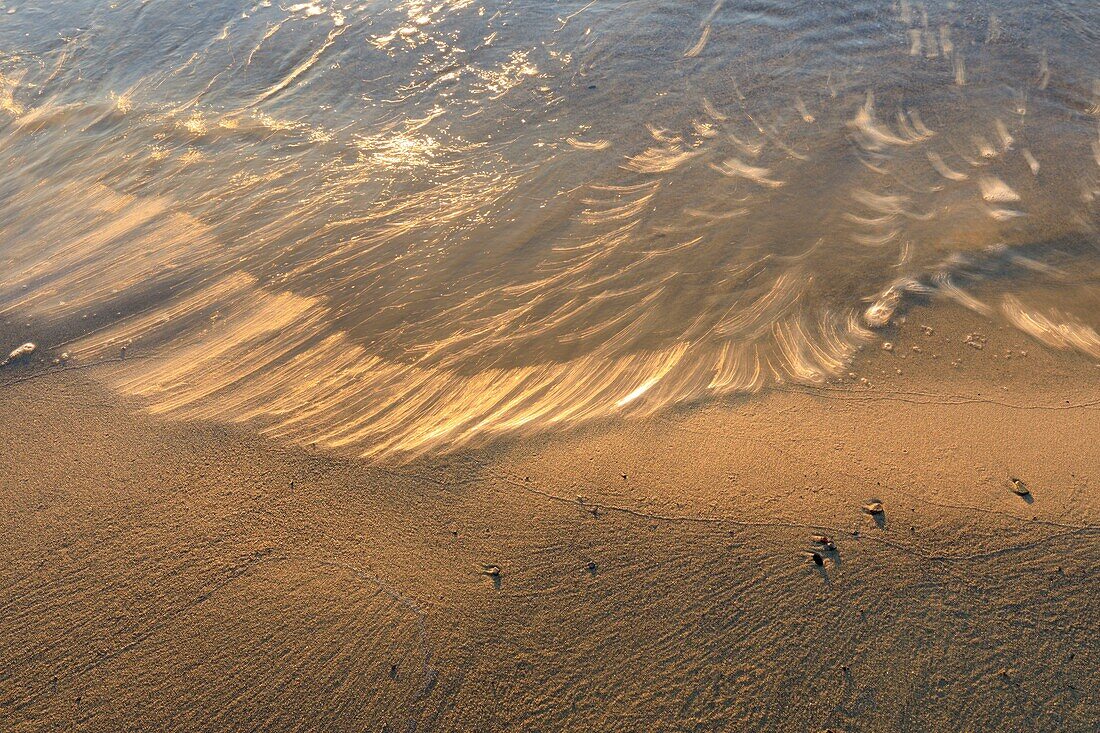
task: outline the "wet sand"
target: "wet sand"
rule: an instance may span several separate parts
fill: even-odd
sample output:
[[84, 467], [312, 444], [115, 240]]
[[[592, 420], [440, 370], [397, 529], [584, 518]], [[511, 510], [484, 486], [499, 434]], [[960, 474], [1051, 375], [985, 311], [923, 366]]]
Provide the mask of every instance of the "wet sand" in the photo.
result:
[[[379, 464], [271, 442], [241, 428], [157, 420], [80, 369], [48, 374], [43, 366], [5, 367], [0, 413], [5, 449], [0, 455], [0, 525], [7, 549], [0, 561], [0, 728], [7, 730], [706, 731], [1095, 730], [1100, 720], [1100, 652], [1095, 631], [1100, 612], [1100, 504], [1095, 495], [1100, 456], [1100, 367], [1081, 355], [1052, 352], [1018, 333], [944, 306], [935, 318], [917, 309], [890, 337], [894, 350], [867, 347], [844, 378], [815, 391], [796, 386], [720, 404], [688, 405], [644, 420], [610, 421], [407, 464]], [[821, 532], [837, 543], [819, 568], [805, 554]], [[1028, 484], [1030, 497], [1012, 493], [1012, 476]], [[860, 510], [872, 500], [885, 506], [878, 518]], [[986, 338], [980, 350], [964, 342], [975, 331]]]

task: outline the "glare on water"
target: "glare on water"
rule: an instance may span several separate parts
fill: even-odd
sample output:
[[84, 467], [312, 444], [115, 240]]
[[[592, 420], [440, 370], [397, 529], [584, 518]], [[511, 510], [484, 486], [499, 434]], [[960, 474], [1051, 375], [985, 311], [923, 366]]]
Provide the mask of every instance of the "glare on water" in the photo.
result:
[[610, 416], [651, 412], [674, 403], [760, 390], [780, 382], [817, 383], [837, 373], [913, 300], [952, 300], [1058, 348], [1100, 357], [1100, 270], [1096, 218], [1100, 179], [1100, 5], [1083, 2], [816, 2], [723, 0], [320, 0], [298, 3], [5, 2], [0, 22], [0, 314], [58, 338], [41, 343], [84, 363], [131, 355], [102, 373], [112, 386], [170, 417], [246, 422], [276, 437], [369, 455], [405, 456]]

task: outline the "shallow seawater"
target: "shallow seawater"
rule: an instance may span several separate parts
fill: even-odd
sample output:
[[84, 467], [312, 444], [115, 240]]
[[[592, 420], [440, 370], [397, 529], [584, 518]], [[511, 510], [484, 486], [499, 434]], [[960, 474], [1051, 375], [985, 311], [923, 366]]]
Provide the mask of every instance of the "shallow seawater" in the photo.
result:
[[404, 456], [602, 417], [650, 412], [678, 402], [758, 391], [778, 382], [816, 384], [843, 370], [854, 353], [914, 302], [956, 301], [1054, 347], [1100, 358], [1100, 257], [1096, 201], [1100, 188], [1100, 5], [1094, 2], [816, 2], [717, 0], [227, 2], [2, 0], [0, 15], [0, 316], [41, 332], [79, 334], [41, 348], [79, 364], [128, 356], [108, 373], [112, 386], [170, 417], [248, 422], [280, 438], [369, 455]]

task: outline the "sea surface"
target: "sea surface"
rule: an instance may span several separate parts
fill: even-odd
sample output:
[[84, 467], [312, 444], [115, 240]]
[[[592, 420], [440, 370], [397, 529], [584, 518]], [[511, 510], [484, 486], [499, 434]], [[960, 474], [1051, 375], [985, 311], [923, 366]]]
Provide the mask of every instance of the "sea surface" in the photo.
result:
[[1100, 359], [1100, 3], [1090, 0], [972, 2], [732, 0], [318, 0], [311, 2], [0, 0], [0, 320], [62, 366], [109, 363], [101, 378], [166, 417], [247, 423], [276, 438], [369, 456], [404, 457], [605, 418], [651, 413], [673, 404], [755, 393], [777, 384], [819, 384], [844, 371], [858, 348], [879, 342], [912, 304], [958, 303], [1053, 347]]

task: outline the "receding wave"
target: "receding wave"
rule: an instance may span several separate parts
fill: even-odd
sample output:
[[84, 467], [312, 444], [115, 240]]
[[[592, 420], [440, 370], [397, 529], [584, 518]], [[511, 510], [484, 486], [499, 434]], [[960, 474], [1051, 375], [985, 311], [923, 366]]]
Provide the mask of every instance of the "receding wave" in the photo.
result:
[[320, 1], [286, 6], [210, 2], [193, 9], [167, 4], [82, 2], [87, 23], [58, 7], [10, 13], [0, 31], [0, 315], [28, 323], [49, 351], [81, 363], [105, 362], [101, 378], [166, 417], [247, 423], [283, 439], [381, 457], [413, 455], [613, 416], [648, 413], [686, 400], [755, 392], [777, 382], [817, 383], [844, 370], [856, 350], [916, 298], [950, 300], [1017, 328], [1050, 347], [1097, 356], [1096, 292], [1100, 289], [1095, 207], [1100, 185], [1100, 74], [1091, 52], [1096, 10], [1064, 26], [1024, 3], [976, 8], [868, 2], [834, 8], [727, 2], [558, 3], [371, 2], [349, 7]]

